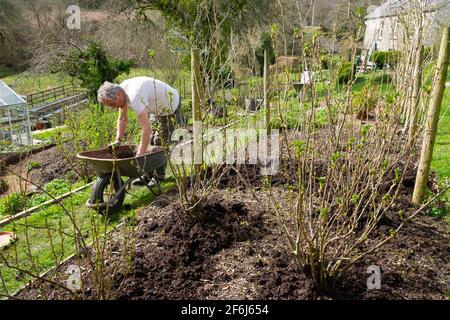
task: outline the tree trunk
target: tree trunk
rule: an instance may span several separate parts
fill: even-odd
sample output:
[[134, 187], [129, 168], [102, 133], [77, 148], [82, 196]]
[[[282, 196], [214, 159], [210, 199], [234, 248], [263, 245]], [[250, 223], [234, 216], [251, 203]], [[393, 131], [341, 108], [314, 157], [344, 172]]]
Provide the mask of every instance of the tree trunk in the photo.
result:
[[449, 36], [450, 32], [450, 27], [445, 27], [440, 50], [435, 77], [434, 82], [434, 87], [432, 93], [430, 104], [426, 121], [424, 135], [420, 160], [416, 178], [412, 202], [418, 205], [422, 203], [424, 198], [433, 154], [433, 150], [437, 129], [440, 111], [448, 68], [450, 48], [450, 40]]

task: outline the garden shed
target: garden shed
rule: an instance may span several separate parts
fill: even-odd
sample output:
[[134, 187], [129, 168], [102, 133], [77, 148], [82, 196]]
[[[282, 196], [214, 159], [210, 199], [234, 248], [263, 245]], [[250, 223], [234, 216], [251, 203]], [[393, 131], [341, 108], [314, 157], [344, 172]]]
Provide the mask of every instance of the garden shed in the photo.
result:
[[4, 144], [14, 143], [20, 145], [27, 144], [31, 144], [32, 140], [28, 107], [27, 103], [24, 98], [23, 98], [2, 81], [0, 81], [0, 141]]

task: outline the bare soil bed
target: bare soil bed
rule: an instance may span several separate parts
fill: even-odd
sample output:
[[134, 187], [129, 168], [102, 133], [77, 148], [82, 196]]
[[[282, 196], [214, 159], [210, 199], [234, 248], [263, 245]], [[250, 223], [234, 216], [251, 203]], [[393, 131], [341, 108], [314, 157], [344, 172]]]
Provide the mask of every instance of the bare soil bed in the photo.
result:
[[52, 146], [35, 153], [10, 156], [11, 165], [10, 163], [7, 170], [2, 167], [2, 175], [8, 185], [8, 192], [17, 192], [31, 189], [30, 183], [26, 184], [22, 179], [19, 179], [18, 175], [25, 178], [36, 185], [43, 186], [47, 183], [55, 179], [69, 179], [74, 181], [79, 178], [77, 171], [80, 172], [85, 169], [80, 167], [75, 157], [71, 153], [70, 145], [64, 145], [63, 148], [56, 146]]

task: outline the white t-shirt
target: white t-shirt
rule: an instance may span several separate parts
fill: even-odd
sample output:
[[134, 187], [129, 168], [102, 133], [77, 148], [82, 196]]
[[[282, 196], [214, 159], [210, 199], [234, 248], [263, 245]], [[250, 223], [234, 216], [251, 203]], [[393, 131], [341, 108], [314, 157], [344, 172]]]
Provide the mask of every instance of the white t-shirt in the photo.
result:
[[160, 116], [172, 114], [176, 111], [179, 105], [180, 97], [178, 91], [161, 81], [150, 77], [141, 76], [125, 80], [119, 85], [122, 87], [126, 94], [127, 103], [131, 109], [133, 109], [138, 115], [145, 110], [150, 113]]

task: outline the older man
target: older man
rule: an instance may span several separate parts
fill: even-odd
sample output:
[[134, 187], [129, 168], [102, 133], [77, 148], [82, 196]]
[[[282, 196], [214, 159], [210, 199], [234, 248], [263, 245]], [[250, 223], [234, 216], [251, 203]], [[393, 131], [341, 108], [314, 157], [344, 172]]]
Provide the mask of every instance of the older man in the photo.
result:
[[128, 110], [130, 109], [136, 113], [140, 125], [142, 129], [141, 141], [137, 150], [137, 156], [145, 153], [150, 142], [152, 134], [152, 126], [150, 121], [149, 114], [155, 115], [159, 123], [160, 134], [163, 141], [167, 143], [170, 141], [170, 135], [173, 130], [173, 122], [181, 123], [181, 100], [178, 91], [162, 81], [148, 77], [136, 77], [126, 80], [119, 85], [110, 82], [106, 82], [98, 89], [98, 102], [106, 105], [110, 107], [119, 109], [119, 117], [117, 123], [117, 131], [116, 140], [112, 145], [117, 147], [121, 143], [124, 137], [128, 122]]
[[148, 77], [137, 77], [126, 80], [119, 84], [108, 82], [103, 83], [98, 92], [98, 102], [113, 108], [119, 108], [119, 116], [117, 122], [117, 128], [116, 139], [109, 147], [114, 148], [119, 147], [124, 138], [128, 122], [128, 110], [130, 109], [135, 112], [142, 130], [140, 143], [137, 149], [137, 155], [141, 155], [145, 153], [153, 136], [153, 144], [158, 144], [152, 132], [152, 126], [149, 115], [154, 115], [158, 121], [159, 131], [160, 137], [163, 143], [169, 143], [174, 127], [174, 122], [181, 123], [181, 100], [178, 91], [162, 81]]

